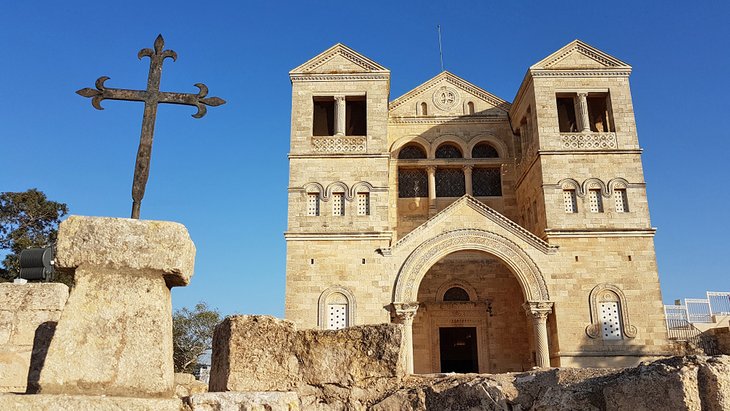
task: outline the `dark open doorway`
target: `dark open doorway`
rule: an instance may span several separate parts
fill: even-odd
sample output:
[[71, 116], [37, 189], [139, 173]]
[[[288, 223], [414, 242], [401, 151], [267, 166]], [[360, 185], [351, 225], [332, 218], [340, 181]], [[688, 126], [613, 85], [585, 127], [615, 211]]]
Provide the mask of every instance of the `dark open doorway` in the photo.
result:
[[440, 344], [441, 372], [474, 373], [478, 373], [478, 358], [477, 335], [475, 327], [445, 327], [439, 328]]

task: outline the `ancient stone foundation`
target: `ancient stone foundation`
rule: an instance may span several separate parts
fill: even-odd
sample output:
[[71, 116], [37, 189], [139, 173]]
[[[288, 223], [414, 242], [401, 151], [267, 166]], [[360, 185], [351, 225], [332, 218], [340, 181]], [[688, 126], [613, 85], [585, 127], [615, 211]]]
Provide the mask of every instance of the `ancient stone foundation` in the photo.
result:
[[1, 283], [0, 288], [0, 392], [13, 392], [22, 393], [26, 391], [28, 381], [36, 382], [52, 336], [69, 294], [68, 286], [58, 283], [29, 283], [23, 284]]

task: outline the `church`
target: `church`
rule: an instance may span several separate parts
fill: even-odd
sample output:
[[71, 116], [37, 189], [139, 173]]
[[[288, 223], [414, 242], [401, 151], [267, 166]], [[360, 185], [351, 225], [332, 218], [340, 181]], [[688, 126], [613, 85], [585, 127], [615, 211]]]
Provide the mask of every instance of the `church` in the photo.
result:
[[668, 345], [643, 169], [629, 85], [630, 65], [577, 39], [529, 67], [511, 103], [446, 70], [398, 98], [390, 99], [390, 70], [342, 44], [335, 45], [291, 71], [292, 101], [288, 207], [285, 316], [302, 328], [336, 329], [352, 326], [390, 322], [403, 324], [407, 368], [410, 373], [467, 372], [492, 373], [527, 370], [533, 367], [620, 367], [667, 355]]

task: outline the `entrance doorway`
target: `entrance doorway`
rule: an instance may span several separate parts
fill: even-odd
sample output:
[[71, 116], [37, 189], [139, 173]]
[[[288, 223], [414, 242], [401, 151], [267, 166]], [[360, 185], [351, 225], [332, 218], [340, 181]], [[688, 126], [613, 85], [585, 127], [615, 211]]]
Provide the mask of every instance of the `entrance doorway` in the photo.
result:
[[478, 365], [478, 357], [477, 336], [476, 327], [439, 327], [440, 347], [441, 372], [471, 373], [475, 373], [479, 372]]

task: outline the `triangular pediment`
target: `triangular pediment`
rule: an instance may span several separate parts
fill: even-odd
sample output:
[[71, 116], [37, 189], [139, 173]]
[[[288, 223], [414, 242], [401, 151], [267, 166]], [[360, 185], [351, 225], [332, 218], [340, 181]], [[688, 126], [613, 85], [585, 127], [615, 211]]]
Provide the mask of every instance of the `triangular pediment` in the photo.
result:
[[429, 108], [428, 116], [447, 116], [464, 115], [464, 105], [471, 101], [476, 107], [475, 114], [488, 111], [496, 111], [505, 113], [509, 111], [510, 103], [479, 87], [447, 71], [443, 72], [389, 103], [389, 113], [394, 116], [403, 116], [414, 115], [416, 105], [425, 102]]
[[295, 74], [339, 74], [362, 73], [378, 73], [389, 72], [386, 68], [359, 53], [340, 43], [338, 43], [301, 65], [290, 71], [290, 75]]
[[551, 254], [557, 251], [558, 247], [551, 245], [516, 223], [470, 195], [465, 195], [441, 211], [400, 239], [389, 249], [383, 251], [390, 253], [394, 253], [401, 248], [408, 249], [415, 243], [422, 241], [424, 236], [430, 238], [430, 234], [436, 232], [443, 232], [461, 228], [475, 228], [464, 224], [465, 221], [471, 220], [479, 223], [480, 227], [488, 228], [498, 234], [502, 234], [506, 237], [514, 237], [532, 246], [545, 254]]
[[619, 68], [623, 69], [630, 68], [628, 64], [593, 47], [579, 40], [575, 40], [558, 50], [539, 62], [530, 67], [531, 70], [567, 70], [608, 69]]

